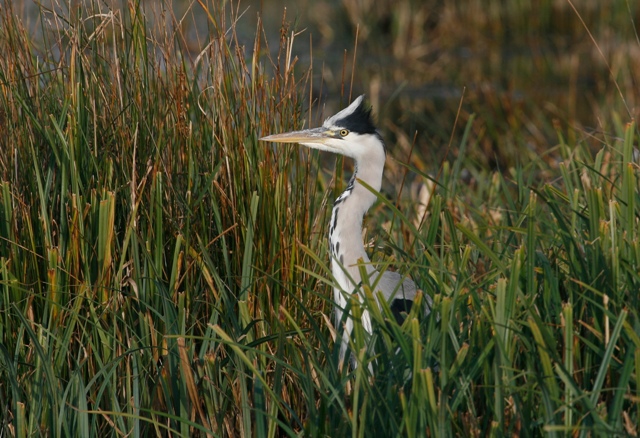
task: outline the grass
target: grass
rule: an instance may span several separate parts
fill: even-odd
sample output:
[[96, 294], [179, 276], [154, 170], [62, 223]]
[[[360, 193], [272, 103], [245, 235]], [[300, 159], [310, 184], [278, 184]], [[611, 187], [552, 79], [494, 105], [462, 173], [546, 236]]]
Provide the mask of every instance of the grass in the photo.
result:
[[[472, 117], [456, 139], [457, 158], [442, 163], [424, 217], [416, 200], [390, 201], [381, 194], [368, 222], [367, 240], [373, 240], [373, 260], [408, 272], [434, 301], [434, 317], [422, 319], [417, 305], [401, 327], [387, 309], [353, 301], [354, 315], [369, 307], [376, 327], [371, 340], [358, 330], [350, 349], [362, 366], [341, 370], [332, 322], [326, 231], [333, 191], [316, 154], [258, 143], [260, 135], [300, 128], [306, 120], [312, 74], [299, 69], [289, 49], [295, 37], [284, 23], [278, 48], [271, 46], [258, 26], [254, 46], [243, 49], [236, 33], [237, 9], [219, 2], [203, 3], [209, 42], [196, 63], [181, 33], [149, 24], [142, 4], [131, 2], [116, 10], [93, 1], [85, 10], [42, 9], [42, 42], [31, 39], [9, 4], [0, 8], [0, 125], [3, 133], [0, 150], [0, 429], [3, 436], [365, 436], [374, 431], [381, 436], [637, 436], [640, 419], [640, 325], [639, 321], [640, 247], [636, 124], [609, 113], [611, 130], [595, 139], [576, 139], [575, 130], [558, 125], [549, 155], [494, 172], [465, 157], [465, 152], [480, 147]], [[394, 163], [426, 184], [434, 178], [413, 164]]]

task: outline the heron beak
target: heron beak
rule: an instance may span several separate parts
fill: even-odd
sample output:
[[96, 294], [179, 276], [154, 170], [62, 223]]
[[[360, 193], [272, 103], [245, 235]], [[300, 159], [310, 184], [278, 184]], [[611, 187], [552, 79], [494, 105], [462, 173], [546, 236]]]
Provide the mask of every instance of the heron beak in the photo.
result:
[[313, 143], [321, 144], [325, 143], [326, 140], [333, 137], [332, 132], [323, 127], [320, 127], [311, 129], [271, 135], [261, 138], [258, 140], [280, 143], [286, 143], [315, 144]]

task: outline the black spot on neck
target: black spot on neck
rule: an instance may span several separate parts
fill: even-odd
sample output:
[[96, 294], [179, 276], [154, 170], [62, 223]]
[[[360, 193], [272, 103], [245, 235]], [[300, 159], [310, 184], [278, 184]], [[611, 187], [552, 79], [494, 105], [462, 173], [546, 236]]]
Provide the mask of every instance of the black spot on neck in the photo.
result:
[[354, 133], [363, 134], [376, 134], [376, 129], [371, 116], [371, 107], [366, 108], [363, 100], [353, 112], [347, 116], [341, 119], [336, 121], [336, 125], [343, 127]]
[[345, 190], [345, 192], [353, 190], [357, 178], [357, 174], [358, 170], [357, 165], [356, 165], [355, 169], [347, 185], [347, 187]]

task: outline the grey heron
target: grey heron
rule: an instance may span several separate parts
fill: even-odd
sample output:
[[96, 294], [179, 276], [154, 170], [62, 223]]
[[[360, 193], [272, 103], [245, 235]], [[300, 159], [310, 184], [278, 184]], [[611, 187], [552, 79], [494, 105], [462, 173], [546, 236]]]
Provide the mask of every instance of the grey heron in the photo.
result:
[[[321, 127], [266, 136], [259, 140], [281, 143], [298, 143], [307, 147], [343, 155], [355, 160], [354, 172], [344, 192], [335, 200], [329, 226], [329, 244], [332, 273], [335, 279], [334, 296], [336, 327], [341, 323], [349, 294], [356, 294], [363, 300], [361, 268], [365, 270], [368, 277], [364, 282], [374, 287], [374, 296], [377, 300], [379, 291], [389, 305], [397, 321], [401, 322], [404, 318], [403, 312], [409, 312], [416, 296], [417, 287], [411, 279], [396, 272], [389, 271], [379, 272], [373, 267], [367, 254], [362, 239], [362, 227], [364, 215], [376, 200], [376, 194], [362, 184], [364, 182], [375, 191], [380, 191], [386, 156], [385, 144], [371, 117], [371, 108], [365, 106], [363, 94], [346, 108], [326, 119]], [[354, 324], [350, 314], [345, 320], [340, 352], [340, 364], [343, 361]], [[364, 308], [361, 317], [361, 323], [366, 332], [373, 333], [370, 313]]]

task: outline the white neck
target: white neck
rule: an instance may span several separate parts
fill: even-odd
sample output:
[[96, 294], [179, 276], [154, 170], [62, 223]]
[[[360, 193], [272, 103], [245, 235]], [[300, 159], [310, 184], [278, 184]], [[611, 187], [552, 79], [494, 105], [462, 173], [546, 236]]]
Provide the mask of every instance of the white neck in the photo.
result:
[[[360, 259], [365, 263], [369, 262], [362, 240], [362, 225], [364, 215], [376, 200], [376, 195], [359, 182], [364, 182], [375, 191], [380, 191], [385, 157], [383, 152], [377, 156], [368, 156], [366, 162], [356, 161], [355, 172], [345, 192], [337, 198], [333, 210], [330, 224], [329, 237], [332, 260], [332, 270], [336, 278], [342, 278], [341, 287], [345, 290], [350, 292], [361, 280], [360, 271], [357, 265]], [[366, 270], [371, 273], [374, 268], [367, 264]], [[344, 274], [345, 269], [353, 281], [349, 281]]]

